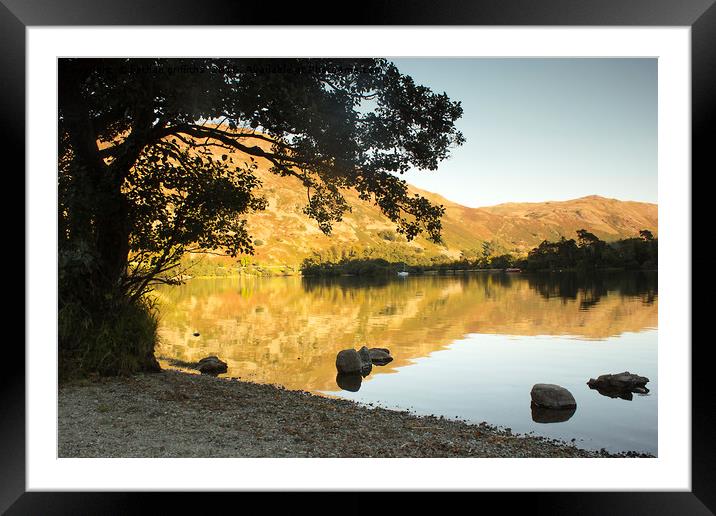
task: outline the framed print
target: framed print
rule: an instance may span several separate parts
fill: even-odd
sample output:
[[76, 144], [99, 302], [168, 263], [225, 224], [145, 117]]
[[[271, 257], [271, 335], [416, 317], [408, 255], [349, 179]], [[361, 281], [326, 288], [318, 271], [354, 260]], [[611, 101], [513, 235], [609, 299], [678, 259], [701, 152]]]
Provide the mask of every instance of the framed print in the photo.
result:
[[[1, 1], [4, 139], [26, 172], [26, 347], [4, 378], [5, 417], [3, 506], [10, 514], [138, 511], [151, 491], [163, 491], [162, 502], [181, 491], [475, 491], [530, 491], [520, 498], [546, 512], [712, 514], [713, 445], [709, 436], [714, 414], [703, 346], [693, 345], [692, 276], [711, 264], [690, 253], [704, 219], [691, 213], [704, 189], [692, 189], [712, 139], [716, 12], [711, 1], [668, 3], [569, 2], [379, 3], [359, 11], [351, 24], [290, 7], [268, 21], [254, 6], [212, 5], [211, 10], [181, 3]], [[185, 505], [181, 495], [166, 503]]]

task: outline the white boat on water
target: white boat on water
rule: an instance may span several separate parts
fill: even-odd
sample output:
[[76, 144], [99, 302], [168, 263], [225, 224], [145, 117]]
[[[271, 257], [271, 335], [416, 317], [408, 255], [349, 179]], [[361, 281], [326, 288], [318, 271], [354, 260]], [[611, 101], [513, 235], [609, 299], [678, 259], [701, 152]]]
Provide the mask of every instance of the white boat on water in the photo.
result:
[[397, 274], [400, 277], [404, 277], [409, 275], [409, 271], [408, 273], [405, 269], [405, 264], [403, 265], [403, 269], [402, 271], [398, 271]]

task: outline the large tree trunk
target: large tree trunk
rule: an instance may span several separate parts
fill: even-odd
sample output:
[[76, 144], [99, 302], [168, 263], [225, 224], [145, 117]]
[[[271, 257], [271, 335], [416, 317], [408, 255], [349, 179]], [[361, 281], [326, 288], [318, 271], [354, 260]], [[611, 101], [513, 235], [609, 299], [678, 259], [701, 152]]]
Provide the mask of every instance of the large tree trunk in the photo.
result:
[[83, 242], [91, 247], [96, 266], [91, 274], [74, 274], [60, 287], [70, 292], [60, 292], [60, 298], [81, 306], [82, 310], [60, 310], [60, 372], [64, 378], [96, 371], [105, 374], [124, 374], [139, 371], [155, 370], [159, 368], [153, 353], [156, 323], [144, 305], [131, 301], [121, 287], [121, 281], [126, 273], [129, 245], [129, 209], [127, 201], [121, 190], [122, 182], [132, 162], [128, 160], [124, 170], [115, 165], [108, 167], [97, 148], [97, 137], [82, 90], [87, 74], [85, 65], [80, 64], [75, 67], [64, 68], [60, 80], [63, 120], [69, 138], [72, 160], [70, 173], [74, 196], [67, 201], [74, 204], [68, 207], [70, 219], [75, 216], [87, 221], [68, 244], [72, 246]]
[[98, 271], [101, 283], [108, 289], [116, 288], [126, 271], [129, 241], [128, 214], [127, 202], [121, 191], [122, 175], [113, 167], [108, 166], [101, 157], [97, 144], [97, 137], [82, 90], [91, 67], [81, 62], [75, 66], [63, 68], [59, 83], [61, 88], [60, 96], [63, 100], [63, 112], [66, 119], [64, 124], [69, 130], [69, 139], [73, 153], [74, 169], [79, 174], [77, 187], [82, 189], [82, 205], [80, 211], [88, 213], [93, 224], [93, 242], [87, 242], [95, 246], [99, 265]]
[[128, 208], [126, 199], [118, 188], [113, 191], [105, 192], [106, 201], [99, 209], [96, 219], [96, 243], [101, 272], [108, 284], [108, 288], [116, 288], [126, 273], [129, 248]]

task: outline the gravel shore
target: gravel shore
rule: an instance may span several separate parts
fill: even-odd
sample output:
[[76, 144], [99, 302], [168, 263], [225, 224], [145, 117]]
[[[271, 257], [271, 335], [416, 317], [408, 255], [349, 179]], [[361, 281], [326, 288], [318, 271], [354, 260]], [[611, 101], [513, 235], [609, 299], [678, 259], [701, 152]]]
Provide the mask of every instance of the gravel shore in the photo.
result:
[[[105, 378], [63, 385], [59, 388], [59, 457], [562, 457], [604, 457], [616, 455], [579, 449], [572, 445], [537, 437], [518, 436], [486, 424], [476, 425], [430, 416], [416, 416], [406, 412], [364, 407], [350, 401], [328, 398], [300, 391], [289, 391], [279, 387], [165, 370], [154, 374], [141, 374], [126, 378]], [[630, 453], [616, 456], [636, 456]]]

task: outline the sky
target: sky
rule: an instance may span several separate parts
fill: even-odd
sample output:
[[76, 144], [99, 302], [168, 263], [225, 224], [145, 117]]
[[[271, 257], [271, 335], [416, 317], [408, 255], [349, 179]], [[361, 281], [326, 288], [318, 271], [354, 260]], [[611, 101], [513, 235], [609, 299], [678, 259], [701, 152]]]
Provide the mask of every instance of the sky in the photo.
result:
[[450, 200], [471, 207], [489, 206], [506, 202], [535, 202], [572, 199], [589, 195], [596, 195], [623, 200], [657, 202], [657, 60], [618, 58], [389, 58], [401, 71], [437, 93], [446, 92], [451, 99], [461, 101], [465, 114], [456, 124], [468, 140], [434, 171], [411, 171], [403, 177], [417, 187], [440, 194]]

